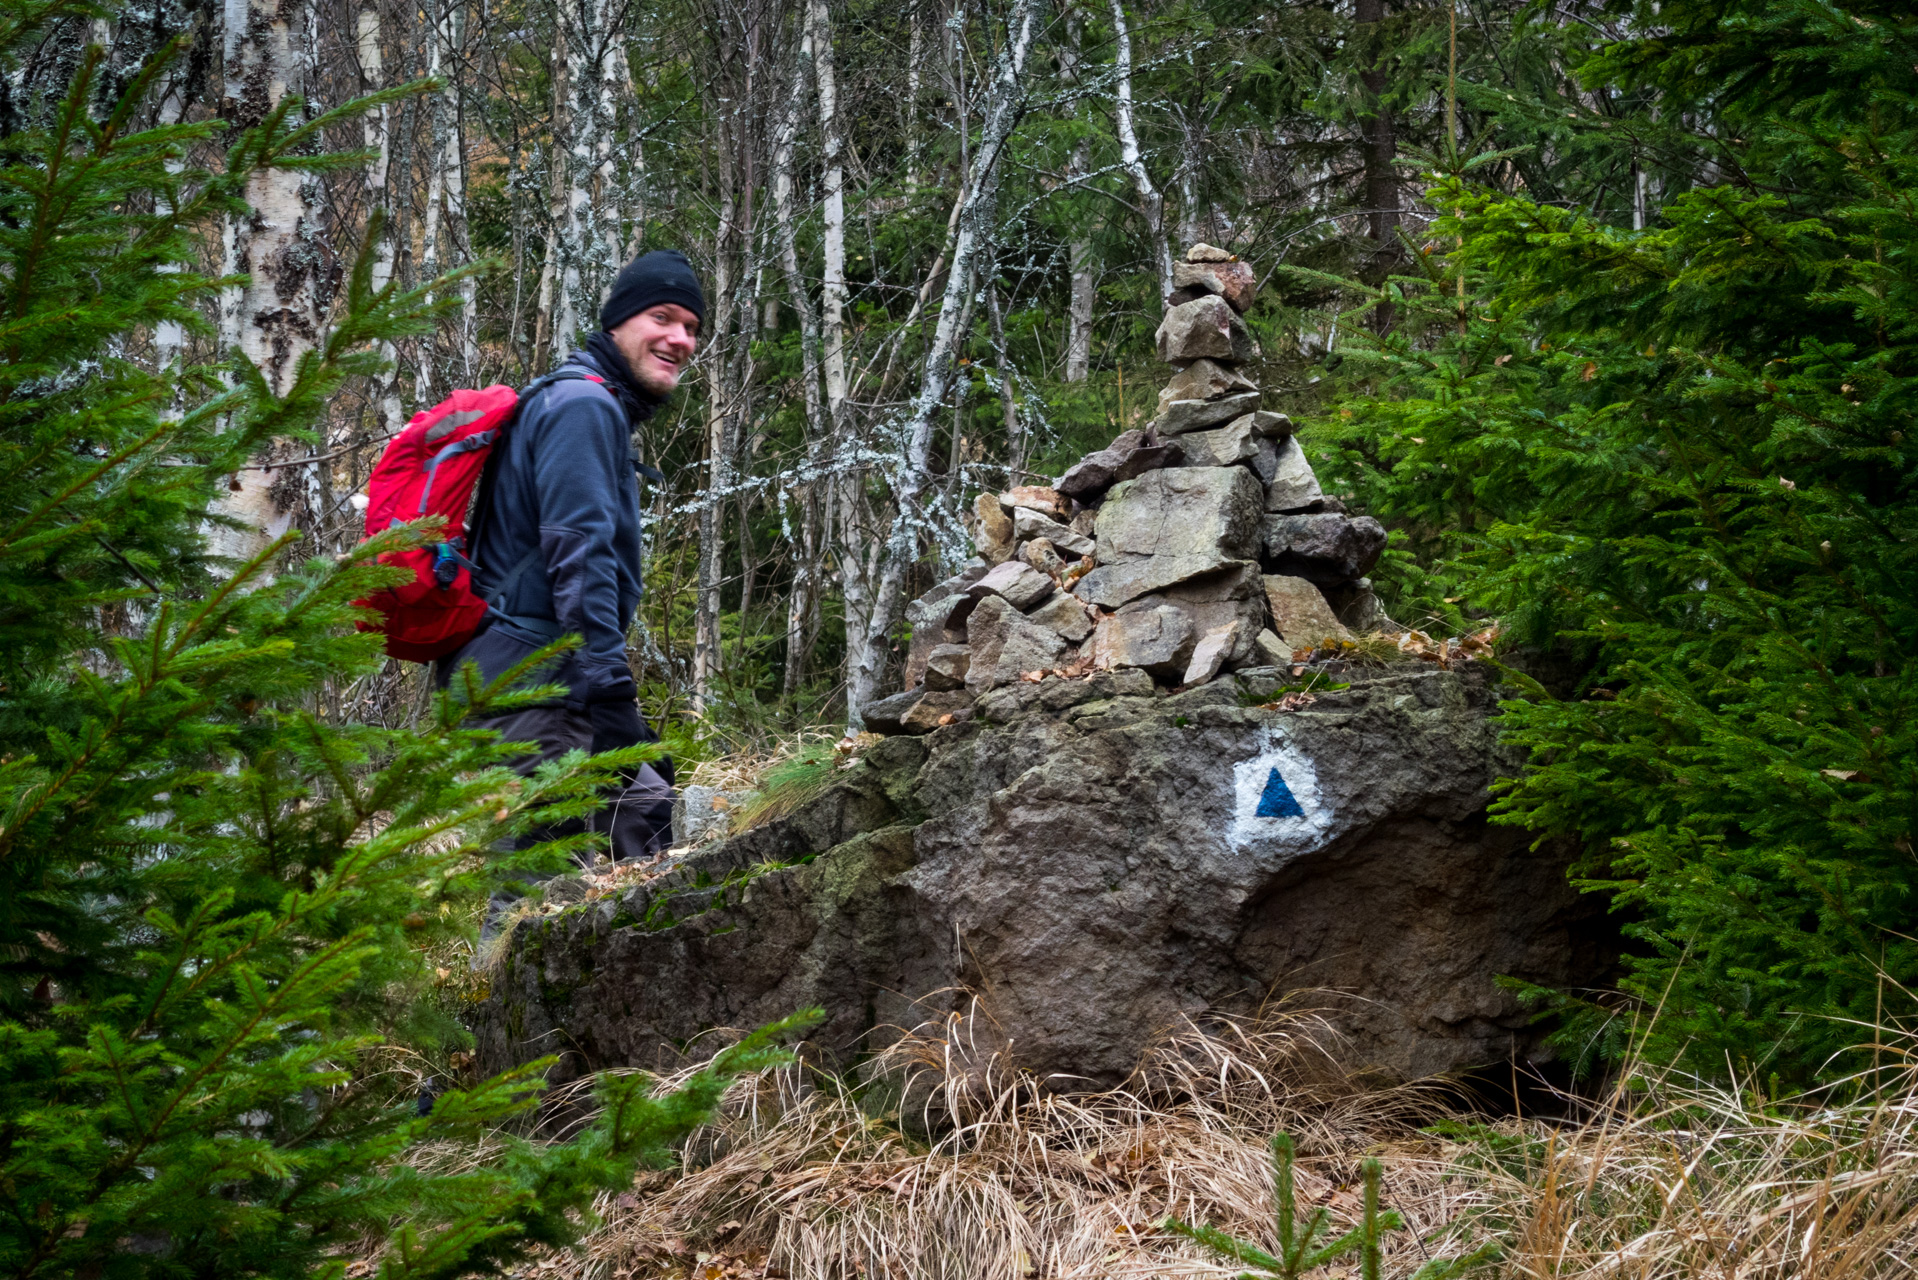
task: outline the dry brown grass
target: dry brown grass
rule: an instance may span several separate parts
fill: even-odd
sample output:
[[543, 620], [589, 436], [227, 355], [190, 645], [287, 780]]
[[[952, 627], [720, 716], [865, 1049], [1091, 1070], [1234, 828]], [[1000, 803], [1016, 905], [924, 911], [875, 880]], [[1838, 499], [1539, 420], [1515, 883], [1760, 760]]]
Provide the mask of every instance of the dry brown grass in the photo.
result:
[[[1367, 1089], [1342, 1069], [1326, 1022], [1309, 1010], [1287, 1009], [1264, 1019], [1187, 1027], [1164, 1040], [1121, 1088], [1095, 1093], [1062, 1094], [1006, 1060], [983, 1017], [959, 1017], [909, 1034], [885, 1054], [875, 1074], [892, 1083], [857, 1095], [832, 1079], [789, 1069], [737, 1089], [726, 1114], [690, 1154], [693, 1170], [683, 1178], [656, 1177], [601, 1204], [604, 1222], [571, 1265], [572, 1274], [596, 1277], [700, 1276], [907, 1277], [947, 1280], [1026, 1280], [1030, 1277], [1202, 1277], [1234, 1274], [1210, 1262], [1198, 1247], [1156, 1227], [1167, 1214], [1203, 1221], [1271, 1243], [1269, 1134], [1282, 1127], [1300, 1139], [1300, 1199], [1329, 1207], [1341, 1228], [1357, 1218], [1359, 1161], [1368, 1152], [1393, 1154], [1386, 1195], [1424, 1235], [1449, 1220], [1436, 1143], [1419, 1137], [1413, 1125], [1441, 1105], [1430, 1088]], [[1394, 1273], [1410, 1273], [1429, 1249], [1407, 1231], [1392, 1240]]]
[[1297, 1138], [1300, 1207], [1327, 1206], [1339, 1231], [1359, 1215], [1359, 1160], [1373, 1153], [1385, 1162], [1384, 1199], [1409, 1225], [1388, 1239], [1385, 1275], [1407, 1278], [1425, 1259], [1499, 1241], [1504, 1254], [1479, 1275], [1640, 1280], [1867, 1280], [1912, 1274], [1918, 1255], [1918, 1071], [1891, 1072], [1864, 1101], [1781, 1107], [1743, 1093], [1654, 1078], [1592, 1106], [1585, 1121], [1468, 1117], [1443, 1085], [1372, 1087], [1345, 1068], [1337, 1039], [1313, 1010], [1294, 1006], [1257, 1019], [1185, 1027], [1164, 1039], [1120, 1089], [1061, 1094], [1006, 1060], [982, 1014], [917, 1029], [887, 1052], [871, 1074], [892, 1083], [855, 1092], [833, 1078], [794, 1067], [737, 1085], [722, 1116], [689, 1150], [685, 1175], [652, 1174], [598, 1204], [601, 1223], [574, 1253], [545, 1257], [521, 1274], [599, 1280], [659, 1277], [950, 1280], [1118, 1280], [1239, 1275], [1155, 1224], [1171, 1214], [1271, 1245], [1269, 1135], [1282, 1128]]

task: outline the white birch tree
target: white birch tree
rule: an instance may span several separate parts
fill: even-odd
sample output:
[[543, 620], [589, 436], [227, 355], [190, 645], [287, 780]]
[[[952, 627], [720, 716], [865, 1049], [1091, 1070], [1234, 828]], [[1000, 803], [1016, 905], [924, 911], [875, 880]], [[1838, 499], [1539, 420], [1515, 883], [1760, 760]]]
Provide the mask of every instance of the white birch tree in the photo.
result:
[[988, 255], [996, 233], [997, 201], [1005, 149], [1026, 108], [1028, 62], [1037, 32], [1039, 0], [1016, 0], [1008, 19], [1008, 27], [986, 91], [980, 138], [970, 157], [966, 194], [940, 312], [924, 361], [920, 389], [900, 430], [901, 455], [893, 467], [892, 488], [896, 511], [866, 629], [855, 635], [848, 617], [848, 703], [850, 724], [859, 727], [861, 712], [877, 690], [884, 671], [890, 631], [900, 607], [908, 569], [918, 556], [920, 540], [933, 526], [921, 497], [927, 488], [935, 416], [951, 390], [961, 318], [968, 310], [969, 282]]
[[[276, 395], [286, 393], [302, 357], [318, 343], [323, 319], [321, 290], [328, 257], [321, 224], [322, 184], [317, 178], [293, 168], [266, 168], [249, 179], [245, 194], [251, 214], [227, 219], [223, 240], [223, 266], [229, 274], [245, 273], [248, 282], [225, 291], [219, 334], [229, 350], [235, 346], [258, 368]], [[317, 45], [311, 0], [271, 3], [266, 0], [227, 0], [224, 17], [224, 108], [238, 127], [255, 125], [290, 95], [308, 97]], [[213, 554], [239, 559], [252, 556], [290, 526], [295, 514], [292, 504], [276, 499], [275, 471], [257, 466], [240, 471], [213, 509], [237, 526], [215, 525], [208, 532]]]
[[1130, 33], [1122, 0], [1110, 0], [1110, 10], [1115, 28], [1116, 129], [1121, 146], [1122, 163], [1132, 178], [1146, 222], [1158, 272], [1161, 300], [1173, 293], [1172, 257], [1166, 231], [1163, 195], [1155, 187], [1144, 163], [1134, 121], [1133, 54]]

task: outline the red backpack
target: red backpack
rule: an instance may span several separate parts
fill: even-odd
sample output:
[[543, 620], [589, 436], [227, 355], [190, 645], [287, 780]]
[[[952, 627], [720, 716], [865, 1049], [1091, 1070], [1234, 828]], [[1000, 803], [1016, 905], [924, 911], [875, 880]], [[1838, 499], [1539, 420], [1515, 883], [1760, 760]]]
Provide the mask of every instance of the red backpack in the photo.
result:
[[[381, 554], [379, 563], [413, 569], [414, 579], [357, 602], [385, 615], [380, 623], [360, 622], [361, 631], [383, 631], [387, 655], [423, 663], [456, 651], [476, 634], [492, 602], [474, 593], [466, 533], [469, 509], [492, 449], [513, 422], [522, 403], [553, 381], [579, 379], [605, 381], [581, 370], [567, 369], [539, 378], [522, 392], [498, 384], [479, 390], [460, 389], [440, 403], [413, 416], [381, 455], [369, 481], [364, 538], [397, 524], [435, 515], [445, 517], [441, 541], [421, 548]], [[496, 598], [527, 565], [514, 566], [494, 594]]]

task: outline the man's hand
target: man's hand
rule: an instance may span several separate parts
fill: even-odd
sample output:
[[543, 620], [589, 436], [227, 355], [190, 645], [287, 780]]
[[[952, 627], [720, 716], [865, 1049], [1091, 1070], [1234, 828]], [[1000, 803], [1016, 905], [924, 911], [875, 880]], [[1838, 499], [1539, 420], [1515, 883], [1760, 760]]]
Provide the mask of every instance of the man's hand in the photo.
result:
[[[636, 701], [609, 700], [588, 704], [587, 711], [593, 729], [592, 750], [596, 753], [641, 744], [659, 742], [658, 735], [648, 728], [640, 715]], [[671, 758], [663, 756], [651, 764], [651, 768], [671, 787], [674, 783], [674, 767]]]
[[593, 729], [592, 750], [596, 753], [637, 745], [655, 740], [646, 730], [636, 702], [631, 700], [609, 700], [589, 704], [587, 710]]

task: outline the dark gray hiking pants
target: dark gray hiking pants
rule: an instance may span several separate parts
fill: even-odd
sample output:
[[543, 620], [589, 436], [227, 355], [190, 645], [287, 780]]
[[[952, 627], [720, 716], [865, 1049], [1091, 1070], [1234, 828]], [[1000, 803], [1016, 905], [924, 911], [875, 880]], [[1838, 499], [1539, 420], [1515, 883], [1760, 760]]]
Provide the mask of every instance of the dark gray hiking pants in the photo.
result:
[[[614, 862], [650, 858], [670, 845], [673, 789], [649, 764], [625, 775], [621, 784], [605, 791], [606, 803], [586, 821], [576, 819], [529, 832], [515, 839], [515, 850], [589, 829], [607, 834]], [[591, 752], [594, 733], [587, 715], [561, 707], [535, 707], [472, 722], [474, 726], [496, 730], [504, 741], [538, 742], [539, 750], [515, 760], [513, 768], [524, 777], [531, 774], [538, 766], [575, 749]]]

